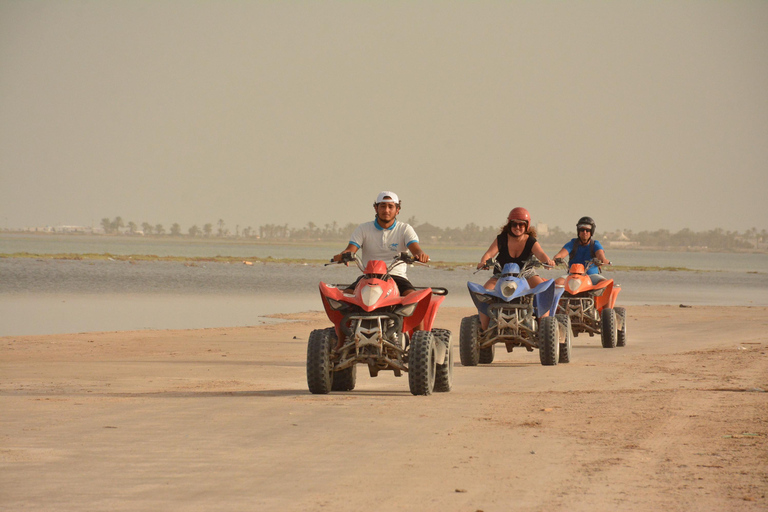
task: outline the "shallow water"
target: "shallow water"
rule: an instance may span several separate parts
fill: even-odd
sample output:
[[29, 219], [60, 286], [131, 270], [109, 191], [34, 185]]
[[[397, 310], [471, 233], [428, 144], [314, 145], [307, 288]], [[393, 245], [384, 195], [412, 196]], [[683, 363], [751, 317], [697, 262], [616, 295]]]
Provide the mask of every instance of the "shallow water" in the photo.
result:
[[[58, 254], [62, 253], [85, 254], [142, 255], [171, 256], [193, 258], [223, 256], [243, 258], [258, 258], [326, 260], [344, 248], [344, 243], [278, 244], [232, 239], [191, 239], [179, 237], [155, 238], [136, 236], [37, 235], [1, 233], [0, 238], [0, 253]], [[768, 254], [754, 253], [677, 252], [641, 250], [623, 250], [606, 248], [608, 256], [616, 265], [639, 267], [676, 267], [697, 270], [723, 270], [741, 272], [750, 271], [768, 273]], [[423, 245], [433, 261], [466, 263], [478, 261], [487, 247], [448, 247]], [[544, 249], [550, 256], [554, 255], [561, 247], [544, 245]]]
[[[320, 281], [338, 284], [352, 282], [358, 275], [358, 269], [339, 265], [258, 263], [251, 265], [225, 263], [137, 262], [98, 260], [42, 260], [18, 258], [0, 258], [0, 336], [143, 329], [176, 329], [256, 325], [269, 320], [264, 315], [322, 309], [317, 288]], [[744, 272], [686, 272], [664, 271], [646, 272], [605, 272], [623, 286], [619, 300], [623, 305], [660, 304], [768, 306], [768, 274], [752, 274]], [[444, 306], [472, 307], [466, 287], [466, 281], [483, 282], [490, 276], [488, 272], [474, 273], [470, 267], [446, 270], [414, 266], [407, 271], [415, 286], [441, 286], [449, 290]], [[557, 277], [562, 271], [541, 271], [543, 277]]]

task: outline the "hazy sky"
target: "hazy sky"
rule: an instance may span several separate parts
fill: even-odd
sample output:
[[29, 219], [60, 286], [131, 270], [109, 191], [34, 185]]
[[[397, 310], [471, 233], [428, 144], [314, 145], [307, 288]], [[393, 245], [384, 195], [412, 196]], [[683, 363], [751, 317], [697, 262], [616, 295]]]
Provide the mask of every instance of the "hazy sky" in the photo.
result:
[[187, 227], [224, 220], [228, 228], [288, 223], [291, 227], [367, 221], [373, 217], [372, 203], [380, 189], [394, 189], [404, 202], [401, 216], [443, 227], [501, 225], [512, 206], [526, 206], [536, 221], [571, 229], [580, 215], [593, 215], [600, 229], [768, 229], [768, 2], [764, 1], [396, 1], [20, 1], [0, 0], [0, 223], [5, 227], [98, 224], [103, 217]]

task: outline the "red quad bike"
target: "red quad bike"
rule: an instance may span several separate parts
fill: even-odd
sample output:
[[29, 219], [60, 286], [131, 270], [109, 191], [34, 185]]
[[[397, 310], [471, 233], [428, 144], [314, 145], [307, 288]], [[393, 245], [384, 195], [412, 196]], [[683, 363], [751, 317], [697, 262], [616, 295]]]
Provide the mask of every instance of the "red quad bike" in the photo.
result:
[[[587, 263], [586, 267], [582, 264], [572, 264], [565, 281], [564, 292], [558, 303], [558, 314], [567, 314], [570, 318], [574, 337], [583, 332], [588, 333], [590, 337], [600, 333], [603, 348], [625, 347], [626, 343], [627, 318], [625, 308], [621, 307], [615, 307], [616, 300], [621, 288], [613, 279], [606, 279], [593, 284], [587, 272], [592, 266], [598, 266], [602, 263], [596, 258]], [[563, 260], [558, 259], [557, 263], [561, 264]]]
[[[314, 394], [326, 394], [332, 391], [349, 391], [354, 389], [356, 382], [356, 365], [367, 364], [371, 377], [376, 377], [381, 370], [392, 370], [397, 377], [407, 372], [411, 394], [428, 395], [434, 392], [447, 392], [451, 390], [453, 375], [453, 360], [452, 339], [450, 330], [432, 328], [438, 308], [448, 293], [445, 288], [417, 288], [415, 292], [403, 297], [389, 273], [395, 266], [418, 262], [406, 253], [399, 253], [388, 267], [384, 261], [372, 260], [364, 267], [356, 254], [345, 253], [342, 263], [354, 261], [363, 274], [352, 294], [343, 292], [349, 285], [334, 285], [321, 282], [319, 286], [323, 304], [328, 317], [334, 326], [329, 328], [313, 330], [309, 336], [307, 354], [307, 381], [310, 392]], [[424, 330], [415, 330], [421, 323]]]

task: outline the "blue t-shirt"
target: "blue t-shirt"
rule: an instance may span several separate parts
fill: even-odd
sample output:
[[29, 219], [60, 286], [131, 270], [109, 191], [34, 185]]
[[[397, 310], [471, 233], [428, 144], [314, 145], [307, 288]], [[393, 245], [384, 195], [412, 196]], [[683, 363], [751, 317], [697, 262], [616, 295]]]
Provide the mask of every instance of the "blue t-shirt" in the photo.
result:
[[[565, 244], [563, 248], [567, 250], [569, 255], [573, 249], [574, 245], [577, 244], [578, 246], [575, 256], [572, 260], [569, 261], [569, 266], [578, 263], [585, 265], [593, 258], [589, 246], [591, 244], [581, 245], [578, 238], [575, 238]], [[599, 267], [593, 265], [587, 272], [588, 275], [597, 274], [599, 273]], [[595, 253], [600, 250], [604, 250], [599, 241], [594, 240], [594, 249]]]

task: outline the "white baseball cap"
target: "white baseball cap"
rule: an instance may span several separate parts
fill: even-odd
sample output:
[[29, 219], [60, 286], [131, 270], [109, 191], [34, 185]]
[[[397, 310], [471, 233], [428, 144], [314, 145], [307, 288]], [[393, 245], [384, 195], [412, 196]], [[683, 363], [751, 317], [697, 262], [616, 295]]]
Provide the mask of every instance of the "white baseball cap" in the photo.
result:
[[390, 203], [399, 204], [399, 199], [397, 195], [393, 192], [389, 191], [383, 191], [378, 194], [376, 201], [376, 204], [381, 203]]

